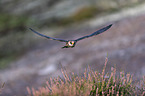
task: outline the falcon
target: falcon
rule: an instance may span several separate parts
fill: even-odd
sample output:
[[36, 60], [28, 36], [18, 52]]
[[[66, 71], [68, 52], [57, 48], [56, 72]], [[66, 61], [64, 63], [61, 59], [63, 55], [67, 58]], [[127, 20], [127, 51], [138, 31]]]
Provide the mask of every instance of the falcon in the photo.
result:
[[105, 31], [109, 29], [112, 25], [112, 24], [109, 25], [101, 29], [96, 31], [93, 33], [89, 35], [84, 36], [74, 40], [67, 40], [56, 38], [50, 37], [42, 34], [36, 31], [31, 28], [29, 28], [31, 31], [41, 36], [51, 40], [56, 40], [57, 41], [64, 42], [67, 44], [63, 47], [61, 48], [71, 48], [75, 47], [76, 43], [81, 40], [86, 38], [94, 36], [104, 32]]

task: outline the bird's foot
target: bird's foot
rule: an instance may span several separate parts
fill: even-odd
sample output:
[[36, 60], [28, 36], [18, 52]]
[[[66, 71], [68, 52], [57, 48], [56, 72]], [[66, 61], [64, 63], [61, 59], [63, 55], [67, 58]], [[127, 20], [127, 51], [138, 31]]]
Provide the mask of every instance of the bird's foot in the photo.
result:
[[68, 48], [68, 46], [63, 46], [65, 47], [61, 47], [64, 48]]

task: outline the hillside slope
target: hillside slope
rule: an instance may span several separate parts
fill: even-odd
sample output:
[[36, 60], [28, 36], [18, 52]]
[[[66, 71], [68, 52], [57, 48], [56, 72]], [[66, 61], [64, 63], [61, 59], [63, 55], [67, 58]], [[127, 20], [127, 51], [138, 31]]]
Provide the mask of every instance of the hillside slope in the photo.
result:
[[[75, 25], [65, 29], [61, 29], [62, 35], [58, 35], [57, 37], [67, 39], [74, 39], [83, 36], [103, 27], [113, 22], [113, 27], [104, 33], [94, 37], [83, 40], [77, 43], [76, 47], [71, 49], [60, 49], [64, 44], [59, 42], [51, 41], [41, 37], [33, 34], [37, 38], [42, 38], [41, 43], [40, 41], [36, 47], [32, 50], [31, 50], [22, 56], [16, 61], [11, 64], [10, 68], [1, 71], [0, 77], [2, 81], [6, 82], [5, 90], [4, 88], [2, 95], [9, 96], [13, 94], [22, 96], [22, 94], [27, 94], [25, 88], [29, 86], [33, 85], [34, 87], [42, 84], [46, 79], [50, 77], [54, 77], [58, 75], [63, 76], [60, 72], [60, 67], [65, 67], [69, 73], [73, 71], [77, 73], [83, 71], [86, 67], [88, 65], [95, 70], [101, 71], [104, 64], [105, 57], [108, 55], [109, 62], [108, 63], [107, 68], [116, 65], [117, 71], [124, 70], [125, 72], [129, 72], [139, 78], [145, 74], [145, 44], [145, 19], [145, 15], [143, 10], [138, 16], [131, 16], [113, 21], [109, 21], [105, 23], [108, 19], [104, 19], [103, 23], [98, 22], [95, 26], [95, 22], [89, 21], [79, 26], [75, 26]], [[99, 23], [102, 24], [104, 25], [99, 25]], [[47, 30], [42, 31], [44, 30], [40, 31], [43, 32]], [[95, 21], [95, 19], [92, 20]]]

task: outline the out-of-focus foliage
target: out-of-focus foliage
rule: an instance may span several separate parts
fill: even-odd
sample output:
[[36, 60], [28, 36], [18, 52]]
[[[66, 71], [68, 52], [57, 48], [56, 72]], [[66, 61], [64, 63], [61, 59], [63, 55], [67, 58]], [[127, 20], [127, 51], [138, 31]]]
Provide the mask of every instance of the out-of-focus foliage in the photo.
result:
[[[47, 0], [43, 0], [43, 2], [40, 0], [24, 0], [1, 0], [0, 3], [0, 30], [0, 65], [5, 65], [5, 62], [13, 60], [11, 59], [7, 59], [9, 58], [17, 56], [17, 55], [22, 53], [28, 49], [32, 43], [30, 44], [31, 41], [33, 41], [33, 38], [28, 37], [25, 33], [27, 33], [24, 31], [29, 30], [26, 28], [33, 26], [41, 28], [46, 27], [54, 27], [70, 25], [78, 22], [80, 23], [84, 20], [86, 20], [96, 16], [101, 16], [104, 14], [108, 14], [108, 13], [116, 11], [129, 6], [135, 6], [145, 1], [143, 0], [102, 0], [104, 1], [98, 0], [72, 0]], [[76, 9], [72, 11], [71, 12], [72, 9]], [[1, 62], [5, 61], [2, 64]]]
[[5, 82], [1, 84], [3, 85], [0, 86], [0, 95], [5, 85]]
[[19, 16], [15, 15], [17, 16], [9, 14], [1, 13], [0, 18], [0, 37], [9, 33], [10, 32], [15, 32], [13, 31], [17, 32], [17, 30], [25, 31], [23, 30], [25, 29], [28, 22], [28, 18], [25, 16]]
[[66, 26], [67, 24], [67, 26], [72, 24], [75, 23], [79, 23], [85, 20], [91, 19], [92, 18], [96, 16], [98, 16], [98, 17], [102, 15], [103, 13], [107, 13], [112, 12], [118, 10], [114, 8], [102, 9], [100, 9], [95, 6], [85, 6], [87, 7], [83, 7], [78, 10], [71, 16], [63, 18], [52, 18], [48, 20], [48, 23], [44, 23], [44, 27], [45, 25], [52, 26]]
[[84, 7], [80, 9], [76, 12], [74, 13], [76, 14], [72, 15], [70, 19], [71, 19], [75, 22], [87, 19], [91, 18], [95, 15], [100, 13], [101, 11], [102, 10], [98, 9], [94, 6], [90, 6], [88, 7]]
[[[0, 68], [3, 68], [8, 63], [11, 61], [17, 56], [16, 53], [22, 51], [24, 48], [25, 50], [25, 40], [21, 40], [24, 39], [24, 32], [26, 29], [27, 23], [28, 25], [29, 20], [27, 16], [17, 15], [8, 14], [4, 13], [1, 13], [0, 18]], [[4, 58], [8, 57], [7, 58], [7, 59]]]
[[53, 18], [50, 20], [48, 21], [54, 20], [50, 23], [48, 23], [49, 26], [53, 26], [51, 25], [56, 26], [56, 25], [63, 26], [68, 25], [74, 23], [80, 22], [84, 20], [89, 19], [93, 17], [98, 13], [102, 11], [98, 10], [95, 6], [87, 6], [89, 7], [84, 7], [75, 12], [72, 16], [71, 16], [64, 18], [56, 19], [58, 18]]

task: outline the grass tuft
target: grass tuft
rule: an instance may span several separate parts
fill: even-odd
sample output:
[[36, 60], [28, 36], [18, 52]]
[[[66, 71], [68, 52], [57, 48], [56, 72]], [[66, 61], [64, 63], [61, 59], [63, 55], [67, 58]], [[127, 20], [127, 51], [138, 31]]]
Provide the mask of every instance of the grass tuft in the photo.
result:
[[45, 87], [39, 87], [37, 91], [36, 89], [27, 87], [27, 89], [29, 96], [117, 96], [124, 96], [145, 95], [145, 79], [144, 77], [140, 85], [140, 88], [136, 89], [136, 84], [132, 83], [132, 78], [133, 76], [129, 74], [125, 74], [124, 72], [120, 72], [120, 76], [116, 76], [116, 70], [115, 68], [111, 68], [111, 73], [106, 73], [105, 75], [105, 70], [108, 59], [106, 57], [105, 65], [102, 71], [102, 73], [98, 73], [97, 71], [94, 71], [89, 68], [89, 71], [85, 70], [84, 75], [83, 77], [78, 76], [73, 73], [68, 75], [66, 71], [62, 69], [62, 73], [64, 77], [64, 80], [59, 77], [52, 79], [51, 77], [49, 82], [48, 80]]

